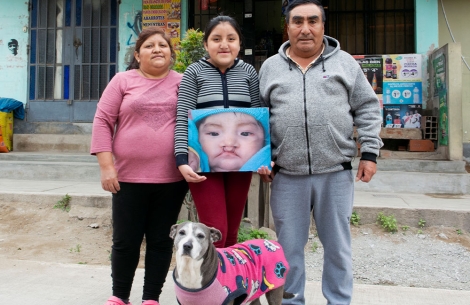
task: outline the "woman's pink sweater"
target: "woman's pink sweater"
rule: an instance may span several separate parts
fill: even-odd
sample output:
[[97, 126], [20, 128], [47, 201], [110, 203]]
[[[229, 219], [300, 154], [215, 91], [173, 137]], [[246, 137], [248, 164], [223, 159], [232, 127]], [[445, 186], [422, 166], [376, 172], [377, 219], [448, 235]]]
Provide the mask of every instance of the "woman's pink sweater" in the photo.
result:
[[176, 166], [174, 155], [174, 132], [176, 120], [176, 112], [177, 94], [182, 75], [172, 70], [164, 79], [149, 79], [142, 76], [135, 70], [130, 70], [125, 72], [117, 73], [112, 79], [104, 91], [98, 103], [93, 125], [91, 148], [91, 154], [102, 152], [112, 152], [118, 174], [118, 181], [136, 183], [169, 183], [179, 181], [183, 178]]

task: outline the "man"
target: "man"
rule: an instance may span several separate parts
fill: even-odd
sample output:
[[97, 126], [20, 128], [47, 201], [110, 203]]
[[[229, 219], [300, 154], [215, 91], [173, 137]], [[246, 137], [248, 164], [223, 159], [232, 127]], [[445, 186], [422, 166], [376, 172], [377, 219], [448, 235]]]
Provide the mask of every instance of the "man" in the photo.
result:
[[362, 154], [355, 181], [369, 182], [376, 171], [376, 158], [383, 143], [379, 136], [382, 119], [378, 99], [357, 62], [346, 52], [341, 51], [337, 40], [324, 35], [325, 12], [318, 0], [293, 0], [286, 9], [286, 21], [289, 40], [280, 47], [279, 53], [266, 60], [259, 71], [261, 100], [270, 110], [270, 120], [272, 151], [272, 158], [275, 163], [273, 171], [268, 175], [261, 176], [264, 181], [272, 181], [271, 206], [278, 239], [284, 249], [291, 269], [287, 277], [285, 290], [296, 295], [294, 299], [284, 300], [282, 304], [304, 304], [305, 273], [304, 248], [308, 240], [311, 213], [312, 209], [319, 238], [324, 248], [324, 261], [322, 281], [322, 291], [329, 304], [350, 304], [353, 285], [350, 229], [349, 222], [353, 206], [354, 184], [351, 163], [356, 154], [356, 144], [353, 138], [353, 122], [356, 126]]

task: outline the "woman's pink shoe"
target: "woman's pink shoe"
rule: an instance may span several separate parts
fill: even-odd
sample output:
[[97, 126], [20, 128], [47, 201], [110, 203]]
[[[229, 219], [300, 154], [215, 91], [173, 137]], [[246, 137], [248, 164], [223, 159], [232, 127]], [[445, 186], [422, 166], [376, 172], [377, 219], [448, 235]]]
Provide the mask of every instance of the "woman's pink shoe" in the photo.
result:
[[151, 300], [146, 300], [148, 301], [144, 301], [141, 305], [160, 305], [157, 301]]
[[106, 305], [133, 305], [130, 302], [127, 304], [123, 302], [120, 298], [113, 296], [111, 296], [107, 301], [105, 304]]

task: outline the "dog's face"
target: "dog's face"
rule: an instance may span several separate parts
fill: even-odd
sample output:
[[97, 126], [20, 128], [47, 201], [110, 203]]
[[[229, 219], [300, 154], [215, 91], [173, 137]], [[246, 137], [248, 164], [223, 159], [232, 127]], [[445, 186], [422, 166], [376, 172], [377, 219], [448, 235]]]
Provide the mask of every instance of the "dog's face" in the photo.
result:
[[201, 223], [185, 222], [180, 224], [176, 224], [171, 227], [170, 237], [174, 239], [174, 244], [176, 251], [176, 255], [180, 257], [186, 256], [192, 259], [198, 260], [201, 259], [204, 254], [212, 243], [221, 239], [221, 232], [214, 228], [210, 228]]

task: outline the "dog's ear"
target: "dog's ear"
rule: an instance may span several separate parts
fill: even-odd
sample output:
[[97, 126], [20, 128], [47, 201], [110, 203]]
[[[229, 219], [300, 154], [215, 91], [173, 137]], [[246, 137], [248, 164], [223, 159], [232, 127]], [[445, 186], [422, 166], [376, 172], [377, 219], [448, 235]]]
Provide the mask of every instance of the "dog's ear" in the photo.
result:
[[173, 240], [176, 235], [177, 229], [179, 225], [180, 224], [176, 224], [172, 225], [170, 232], [170, 235], [169, 235]]
[[211, 231], [210, 232], [211, 242], [213, 243], [218, 241], [221, 240], [222, 236], [221, 232], [217, 229], [212, 227], [208, 229]]

